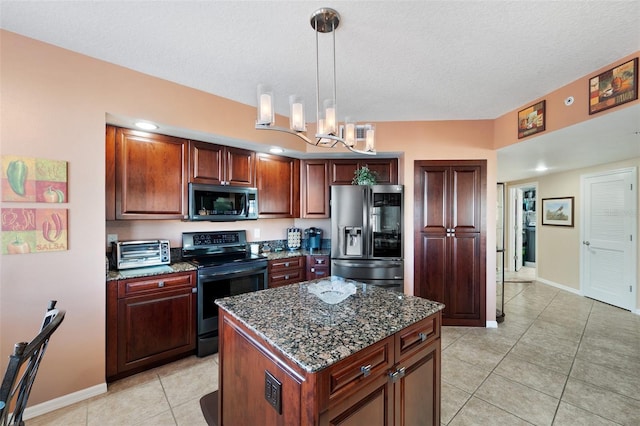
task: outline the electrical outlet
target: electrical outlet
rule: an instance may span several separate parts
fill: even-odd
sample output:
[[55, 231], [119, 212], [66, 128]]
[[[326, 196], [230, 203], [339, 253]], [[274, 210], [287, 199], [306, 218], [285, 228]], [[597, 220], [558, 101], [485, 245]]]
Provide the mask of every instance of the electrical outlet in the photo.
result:
[[272, 374], [265, 370], [265, 398], [276, 410], [280, 415], [282, 412], [281, 406], [282, 390], [282, 385]]
[[118, 240], [118, 235], [116, 234], [108, 234], [107, 237], [107, 243], [117, 242]]
[[254, 228], [254, 230], [253, 234], [254, 238], [260, 238], [260, 228]]

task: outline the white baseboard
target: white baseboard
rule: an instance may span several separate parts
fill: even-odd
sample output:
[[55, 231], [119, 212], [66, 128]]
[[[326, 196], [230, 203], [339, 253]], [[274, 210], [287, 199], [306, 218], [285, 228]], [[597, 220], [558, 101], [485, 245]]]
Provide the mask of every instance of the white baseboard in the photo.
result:
[[537, 281], [550, 286], [555, 287], [568, 292], [578, 295], [583, 296], [583, 294], [580, 290], [550, 281], [543, 278], [537, 277], [536, 280]]
[[498, 328], [498, 324], [497, 321], [486, 321], [486, 328]]
[[32, 406], [26, 408], [23, 417], [26, 420], [45, 414], [70, 405], [107, 392], [107, 387], [106, 382], [98, 385], [75, 392]]

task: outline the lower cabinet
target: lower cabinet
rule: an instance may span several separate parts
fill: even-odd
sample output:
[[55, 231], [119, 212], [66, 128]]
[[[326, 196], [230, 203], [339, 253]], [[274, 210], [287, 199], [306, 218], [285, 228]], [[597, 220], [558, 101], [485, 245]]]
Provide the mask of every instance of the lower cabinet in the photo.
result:
[[306, 264], [306, 280], [312, 280], [326, 277], [330, 275], [330, 260], [328, 255], [307, 255]]
[[[222, 323], [223, 345], [220, 354], [220, 426], [241, 424], [346, 426], [375, 425], [421, 426], [440, 425], [441, 372], [440, 311], [324, 369], [314, 373], [303, 371], [238, 321], [222, 310]], [[271, 375], [273, 383], [280, 388], [281, 400], [271, 405], [265, 398], [273, 392], [272, 384], [265, 390], [266, 374]], [[246, 410], [246, 401], [252, 401], [251, 410]]]
[[196, 344], [196, 272], [187, 272], [111, 281], [107, 282], [106, 373], [107, 381], [115, 380], [176, 359], [194, 352]]
[[271, 288], [301, 282], [306, 280], [305, 261], [305, 257], [302, 256], [296, 257], [268, 260], [268, 287]]

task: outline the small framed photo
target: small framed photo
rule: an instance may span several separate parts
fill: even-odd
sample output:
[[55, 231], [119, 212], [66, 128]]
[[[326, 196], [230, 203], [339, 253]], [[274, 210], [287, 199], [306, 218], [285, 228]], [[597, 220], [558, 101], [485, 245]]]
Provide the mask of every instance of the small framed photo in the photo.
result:
[[593, 114], [638, 99], [638, 57], [611, 69], [589, 79], [589, 114]]
[[574, 197], [564, 197], [560, 198], [550, 198], [542, 199], [542, 225], [565, 226], [570, 227], [574, 227]]
[[543, 100], [518, 112], [518, 139], [523, 138], [541, 132], [545, 130], [545, 109], [546, 101]]

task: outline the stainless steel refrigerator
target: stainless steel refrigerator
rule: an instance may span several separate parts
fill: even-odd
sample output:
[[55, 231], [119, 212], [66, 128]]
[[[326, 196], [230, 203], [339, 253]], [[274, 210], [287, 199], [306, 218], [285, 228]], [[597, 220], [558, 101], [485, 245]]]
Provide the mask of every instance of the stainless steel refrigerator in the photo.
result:
[[354, 185], [337, 185], [331, 187], [331, 274], [389, 288], [402, 293], [404, 278], [403, 249], [403, 185], [374, 185], [370, 186]]

